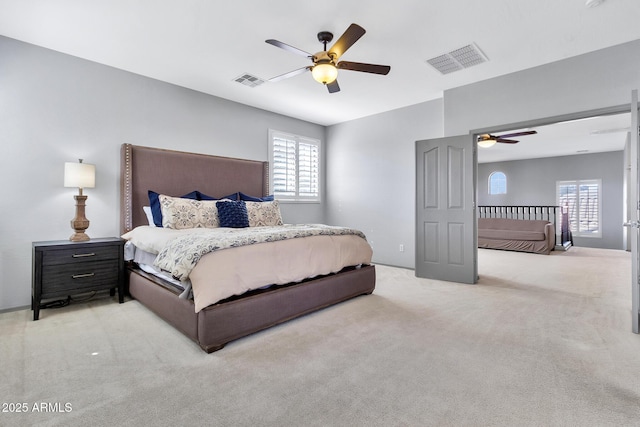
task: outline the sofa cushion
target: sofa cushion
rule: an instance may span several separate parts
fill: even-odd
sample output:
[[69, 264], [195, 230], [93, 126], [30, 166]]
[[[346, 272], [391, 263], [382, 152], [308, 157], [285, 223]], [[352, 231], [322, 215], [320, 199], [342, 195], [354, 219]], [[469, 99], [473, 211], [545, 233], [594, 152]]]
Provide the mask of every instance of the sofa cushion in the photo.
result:
[[495, 218], [478, 218], [478, 237], [481, 238], [511, 240], [525, 240], [529, 241], [546, 240], [545, 227], [550, 222], [542, 220], [526, 220]]
[[508, 240], [515, 240], [534, 241], [545, 240], [545, 235], [544, 233], [528, 231], [502, 230], [478, 229], [478, 237], [483, 238], [493, 239]]

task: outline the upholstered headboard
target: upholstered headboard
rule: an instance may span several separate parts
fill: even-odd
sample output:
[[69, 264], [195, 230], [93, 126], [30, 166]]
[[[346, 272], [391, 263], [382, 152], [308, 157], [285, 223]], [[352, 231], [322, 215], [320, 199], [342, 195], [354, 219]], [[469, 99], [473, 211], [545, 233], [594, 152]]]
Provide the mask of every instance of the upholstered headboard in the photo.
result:
[[146, 225], [147, 221], [142, 206], [149, 206], [148, 190], [173, 196], [179, 196], [196, 190], [216, 198], [239, 192], [254, 196], [266, 196], [269, 191], [269, 175], [268, 162], [232, 158], [123, 144], [121, 150], [121, 233], [127, 232], [139, 225]]

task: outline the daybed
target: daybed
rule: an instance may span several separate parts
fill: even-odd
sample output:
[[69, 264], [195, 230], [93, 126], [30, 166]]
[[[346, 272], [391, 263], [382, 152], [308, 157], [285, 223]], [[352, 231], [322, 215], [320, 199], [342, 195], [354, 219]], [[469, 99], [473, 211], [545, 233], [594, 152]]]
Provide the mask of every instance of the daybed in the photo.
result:
[[553, 224], [548, 221], [499, 218], [478, 218], [478, 247], [535, 253], [548, 255], [555, 246], [555, 230]]
[[[282, 256], [282, 246], [269, 251], [274, 258], [252, 260], [242, 255], [240, 262], [243, 268], [234, 268], [232, 272], [239, 283], [244, 283], [245, 273], [284, 262], [284, 270], [265, 285], [277, 282], [278, 286], [252, 286], [240, 295], [231, 295], [213, 303], [199, 301], [200, 308], [196, 303], [205, 286], [215, 286], [219, 279], [213, 259], [225, 263], [230, 259], [229, 253], [247, 248], [267, 248], [274, 244], [313, 239], [328, 239], [334, 241], [366, 241], [354, 236], [326, 236], [322, 227], [318, 235], [220, 250], [214, 245], [211, 253], [198, 253], [199, 260], [191, 272], [199, 278], [192, 280], [193, 297], [189, 296], [188, 290], [177, 286], [174, 281], [166, 280], [141, 269], [137, 263], [131, 262], [128, 268], [128, 288], [130, 295], [197, 343], [208, 353], [221, 349], [228, 342], [280, 323], [357, 296], [372, 293], [375, 287], [375, 267], [368, 262], [357, 262], [340, 267], [339, 271], [316, 274], [281, 284], [281, 276], [287, 278], [289, 272], [307, 263], [308, 257], [314, 258], [315, 247], [300, 252], [301, 258]], [[268, 194], [268, 162], [237, 159], [136, 146], [124, 144], [121, 151], [121, 230], [123, 234], [140, 230], [155, 231], [142, 208], [149, 205], [148, 190], [164, 195], [181, 195], [197, 190], [198, 194], [219, 198], [234, 193], [261, 197]], [[369, 255], [358, 253], [357, 257], [371, 260]], [[329, 258], [343, 257], [341, 253]], [[277, 227], [254, 227], [268, 229]], [[236, 230], [226, 229], [230, 234]]]

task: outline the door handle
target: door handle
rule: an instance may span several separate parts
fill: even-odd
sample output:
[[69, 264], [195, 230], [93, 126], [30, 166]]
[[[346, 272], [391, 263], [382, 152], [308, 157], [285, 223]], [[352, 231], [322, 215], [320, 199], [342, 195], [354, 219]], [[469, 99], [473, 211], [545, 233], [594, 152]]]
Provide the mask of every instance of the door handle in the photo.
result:
[[640, 228], [640, 221], [636, 220], [631, 220], [633, 221], [628, 221], [624, 223], [623, 222], [623, 226], [633, 228]]

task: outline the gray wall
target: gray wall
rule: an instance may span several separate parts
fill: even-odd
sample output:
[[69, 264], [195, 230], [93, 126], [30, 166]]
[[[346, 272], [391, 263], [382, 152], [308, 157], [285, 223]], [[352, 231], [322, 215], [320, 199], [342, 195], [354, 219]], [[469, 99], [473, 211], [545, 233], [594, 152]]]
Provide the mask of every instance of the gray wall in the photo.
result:
[[118, 152], [122, 142], [262, 160], [267, 160], [267, 132], [270, 127], [325, 140], [326, 179], [322, 204], [283, 206], [283, 214], [287, 222], [324, 222], [355, 226], [363, 230], [373, 243], [375, 262], [414, 267], [415, 140], [460, 134], [493, 126], [497, 129], [514, 123], [629, 103], [631, 89], [640, 88], [640, 41], [634, 42], [447, 91], [441, 99], [333, 126], [328, 128], [260, 110], [12, 40], [0, 36], [0, 138], [4, 152], [0, 160], [0, 173], [5, 183], [0, 234], [0, 309], [30, 304], [31, 241], [69, 238], [69, 220], [74, 216], [73, 190], [62, 188], [63, 163], [81, 157], [97, 166], [97, 188], [87, 190], [91, 237], [118, 235]]
[[[574, 237], [574, 244], [578, 246], [617, 249], [627, 249], [623, 237], [624, 199], [624, 152], [615, 152], [599, 153], [547, 158], [478, 164], [477, 205], [544, 205], [551, 206], [556, 204], [556, 180], [602, 179], [602, 234], [601, 238], [585, 237]], [[488, 177], [494, 171], [503, 171], [507, 177], [507, 195], [488, 195]]]
[[[356, 226], [365, 232], [373, 247], [375, 262], [413, 268], [415, 261], [415, 141], [423, 139], [442, 137], [442, 100], [436, 100], [332, 126], [327, 130], [327, 187], [326, 220], [332, 224]], [[403, 253], [399, 249], [401, 244], [405, 247]]]
[[444, 94], [444, 135], [454, 135], [465, 134], [470, 131], [495, 126], [495, 131], [513, 129], [515, 127], [500, 127], [504, 125], [615, 106], [631, 103], [631, 90], [640, 88], [640, 40], [609, 48], [465, 86], [447, 90]]
[[[4, 185], [0, 206], [0, 310], [29, 305], [31, 289], [31, 241], [66, 239], [71, 235], [70, 221], [75, 213], [73, 196], [78, 190], [63, 187], [63, 163], [81, 158], [97, 166], [96, 188], [87, 190], [87, 216], [91, 223], [87, 233], [92, 237], [117, 236], [119, 231], [119, 151], [122, 143], [126, 143], [261, 160], [268, 160], [268, 129], [272, 128], [325, 140], [325, 127], [257, 109], [6, 38], [0, 36], [0, 139], [3, 153], [0, 157], [0, 176]], [[283, 216], [286, 222], [323, 222], [322, 204], [283, 205]]]

